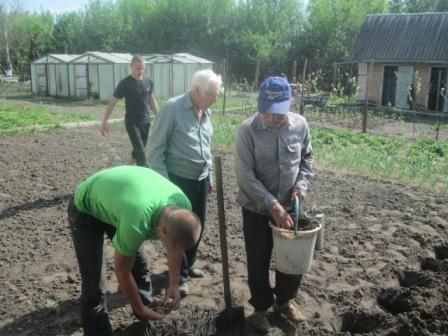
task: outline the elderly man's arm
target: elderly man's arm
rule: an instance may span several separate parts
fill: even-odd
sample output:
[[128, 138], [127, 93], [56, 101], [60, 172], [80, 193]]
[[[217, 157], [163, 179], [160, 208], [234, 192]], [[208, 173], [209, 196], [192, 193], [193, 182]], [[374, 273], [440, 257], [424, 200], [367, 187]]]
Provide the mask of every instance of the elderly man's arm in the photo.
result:
[[235, 170], [237, 179], [237, 183], [242, 192], [254, 203], [258, 205], [258, 210], [262, 211], [266, 211], [272, 207], [277, 201], [277, 200], [256, 177], [255, 172], [255, 168], [254, 147], [250, 132], [249, 126], [244, 124], [239, 127], [237, 134], [236, 143]]
[[154, 125], [151, 129], [151, 133], [149, 139], [149, 152], [148, 159], [150, 168], [156, 171], [160, 174], [168, 178], [168, 174], [165, 162], [166, 156], [166, 152], [174, 124], [174, 111], [168, 103], [162, 111], [156, 115]]
[[132, 307], [134, 313], [141, 317], [146, 319], [155, 320], [163, 318], [163, 315], [157, 313], [152, 310], [144, 305], [141, 299], [139, 294], [137, 285], [132, 275], [132, 268], [134, 264], [135, 260], [135, 256], [127, 256], [123, 255], [116, 250], [115, 251], [114, 261], [115, 267], [115, 271], [118, 281], [120, 288], [128, 300]]
[[294, 187], [297, 194], [303, 199], [305, 196], [310, 184], [311, 184], [311, 180], [314, 176], [312, 168], [314, 160], [314, 155], [312, 150], [310, 133], [308, 125], [306, 123], [306, 132], [302, 146], [301, 160], [300, 165], [299, 173]]

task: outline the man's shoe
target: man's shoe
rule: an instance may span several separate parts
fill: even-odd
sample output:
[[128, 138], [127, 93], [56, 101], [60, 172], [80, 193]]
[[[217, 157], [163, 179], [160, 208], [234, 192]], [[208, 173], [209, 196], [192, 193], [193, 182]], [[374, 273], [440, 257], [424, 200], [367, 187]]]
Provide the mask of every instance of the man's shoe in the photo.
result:
[[197, 268], [193, 268], [189, 270], [189, 276], [192, 278], [203, 278], [205, 274], [204, 273], [203, 271]]
[[251, 327], [256, 331], [262, 334], [266, 334], [269, 333], [271, 327], [267, 319], [266, 315], [267, 311], [256, 311], [251, 315], [250, 320]]
[[189, 289], [188, 284], [187, 282], [183, 282], [179, 285], [179, 289], [181, 298], [182, 298], [186, 297], [189, 293]]
[[274, 311], [283, 315], [289, 320], [294, 322], [298, 322], [304, 320], [305, 320], [305, 318], [298, 308], [295, 305], [292, 300], [280, 305], [276, 303], [274, 303], [273, 308]]

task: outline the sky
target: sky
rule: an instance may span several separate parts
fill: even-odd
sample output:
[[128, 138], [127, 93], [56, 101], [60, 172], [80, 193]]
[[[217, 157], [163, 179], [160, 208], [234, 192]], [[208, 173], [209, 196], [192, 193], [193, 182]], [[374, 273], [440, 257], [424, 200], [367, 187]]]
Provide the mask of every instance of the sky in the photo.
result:
[[53, 13], [61, 13], [65, 11], [78, 10], [83, 8], [87, 4], [89, 0], [23, 0], [23, 8], [30, 11], [39, 11], [42, 9], [49, 10]]

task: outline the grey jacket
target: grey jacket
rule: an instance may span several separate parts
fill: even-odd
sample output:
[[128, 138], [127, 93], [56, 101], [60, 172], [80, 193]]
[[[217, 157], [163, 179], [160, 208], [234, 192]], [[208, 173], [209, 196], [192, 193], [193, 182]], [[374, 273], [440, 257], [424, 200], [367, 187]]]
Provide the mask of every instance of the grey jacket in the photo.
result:
[[314, 159], [311, 144], [309, 127], [304, 117], [298, 114], [289, 112], [287, 121], [278, 129], [267, 128], [258, 113], [243, 122], [237, 131], [235, 169], [239, 191], [237, 199], [238, 204], [244, 208], [260, 214], [269, 215], [268, 210], [277, 201], [284, 206], [288, 206], [291, 196], [291, 191], [294, 186], [306, 191], [313, 175], [312, 166]]

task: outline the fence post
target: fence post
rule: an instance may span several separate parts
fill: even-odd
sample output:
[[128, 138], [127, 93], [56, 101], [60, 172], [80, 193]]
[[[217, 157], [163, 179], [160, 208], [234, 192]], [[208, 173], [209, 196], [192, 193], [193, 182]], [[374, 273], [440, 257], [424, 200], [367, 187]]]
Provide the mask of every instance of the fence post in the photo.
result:
[[367, 73], [365, 99], [364, 111], [362, 121], [362, 132], [365, 133], [367, 132], [368, 109], [368, 103], [369, 85], [370, 75], [373, 62], [369, 62], [367, 66], [368, 66]]
[[436, 140], [438, 141], [440, 126], [440, 119], [441, 113], [439, 113], [437, 122], [436, 135]]

